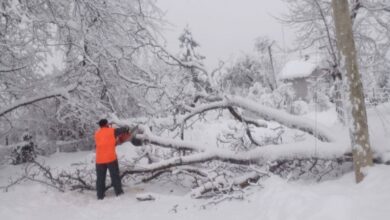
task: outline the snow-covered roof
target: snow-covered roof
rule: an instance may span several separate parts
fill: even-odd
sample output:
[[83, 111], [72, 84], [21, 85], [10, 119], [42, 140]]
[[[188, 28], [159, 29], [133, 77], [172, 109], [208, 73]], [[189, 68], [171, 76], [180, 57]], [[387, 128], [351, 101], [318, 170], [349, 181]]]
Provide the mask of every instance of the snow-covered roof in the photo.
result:
[[289, 61], [284, 67], [278, 76], [278, 78], [282, 80], [287, 79], [303, 78], [306, 77], [310, 76], [317, 67], [318, 65], [313, 63], [313, 62], [302, 60], [292, 60], [294, 61]]

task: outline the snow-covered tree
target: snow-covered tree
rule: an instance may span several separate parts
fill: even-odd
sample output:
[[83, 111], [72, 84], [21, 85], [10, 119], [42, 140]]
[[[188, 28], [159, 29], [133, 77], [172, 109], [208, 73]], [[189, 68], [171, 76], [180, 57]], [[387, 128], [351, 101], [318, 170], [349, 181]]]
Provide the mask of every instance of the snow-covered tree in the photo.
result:
[[[180, 55], [179, 54], [179, 59], [183, 62], [188, 63], [192, 63], [199, 66], [204, 66], [203, 63], [205, 56], [201, 55], [197, 51], [200, 45], [194, 38], [188, 26], [183, 31], [183, 33], [179, 37], [180, 47], [182, 51]], [[192, 80], [192, 82], [197, 92], [201, 91], [205, 89], [210, 90], [209, 79], [205, 72], [198, 69], [192, 67], [188, 70]]]
[[197, 48], [201, 46], [200, 45], [194, 38], [191, 31], [190, 31], [189, 27], [185, 27], [187, 28], [184, 28], [183, 32], [179, 37], [180, 47], [183, 50], [179, 58], [184, 61], [186, 62], [195, 61], [193, 62], [198, 62], [198, 64], [203, 65], [202, 60], [206, 59], [205, 58], [205, 57], [199, 54], [198, 55]]
[[[144, 58], [145, 48], [153, 44], [155, 40], [154, 31], [157, 27], [159, 12], [152, 1], [106, 1], [102, 0], [90, 1], [37, 1], [3, 1], [1, 5], [1, 33], [2, 45], [0, 82], [3, 96], [0, 112], [1, 120], [5, 120], [22, 107], [35, 108], [35, 103], [45, 100], [47, 105], [55, 107], [56, 111], [53, 115], [54, 130], [63, 129], [77, 133], [70, 135], [75, 138], [89, 134], [94, 127], [97, 118], [103, 117], [110, 112], [114, 112], [121, 116], [126, 117], [136, 114], [138, 107], [134, 97], [140, 96], [138, 86], [149, 87], [147, 82], [153, 80], [150, 75], [146, 75], [139, 64]], [[63, 70], [52, 72], [42, 76], [42, 67], [47, 63], [45, 56], [49, 56], [53, 50], [62, 51], [65, 57]], [[4, 125], [0, 128], [6, 130], [9, 126]], [[22, 81], [26, 81], [22, 87]], [[13, 123], [15, 120], [7, 120]]]
[[259, 83], [265, 88], [269, 88], [269, 86], [266, 75], [265, 71], [262, 64], [254, 57], [249, 55], [245, 55], [234, 63], [231, 67], [226, 67], [226, 72], [223, 77], [222, 82], [223, 88], [229, 91], [233, 94], [247, 95], [249, 90], [255, 83]]
[[0, 48], [1, 49], [0, 58], [0, 139], [6, 138], [10, 141], [15, 137], [21, 137], [20, 132], [26, 129], [40, 128], [47, 120], [38, 120], [45, 117], [46, 110], [40, 106], [35, 104], [36, 102], [66, 95], [66, 90], [51, 89], [50, 80], [46, 80], [43, 75], [45, 72], [45, 61], [47, 56], [50, 56], [49, 40], [53, 38], [52, 27], [49, 23], [45, 22], [44, 15], [41, 14], [41, 1], [1, 1], [0, 10], [0, 39], [1, 43]]
[[[390, 15], [385, 9], [389, 7], [388, 3], [380, 0], [371, 1], [363, 0], [351, 0], [349, 9], [352, 21], [358, 55], [358, 64], [361, 70], [363, 78], [364, 87], [367, 91], [381, 83], [382, 76], [387, 74], [388, 59], [386, 55], [389, 52], [390, 40], [388, 33], [389, 28], [387, 24], [390, 20]], [[297, 41], [301, 50], [310, 49], [321, 53], [328, 64], [327, 68], [330, 74], [336, 79], [340, 79], [341, 75], [338, 69], [340, 65], [340, 58], [337, 53], [335, 29], [333, 25], [332, 9], [330, 0], [285, 0], [289, 7], [289, 12], [281, 19], [296, 29]]]

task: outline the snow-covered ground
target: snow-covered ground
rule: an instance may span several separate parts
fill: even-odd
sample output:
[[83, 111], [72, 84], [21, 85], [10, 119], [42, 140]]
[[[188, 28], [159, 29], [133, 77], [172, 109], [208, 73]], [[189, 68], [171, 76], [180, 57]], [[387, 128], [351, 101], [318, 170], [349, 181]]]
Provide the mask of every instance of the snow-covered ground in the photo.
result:
[[[390, 219], [390, 166], [384, 165], [377, 165], [367, 170], [368, 176], [359, 184], [355, 184], [353, 173], [348, 173], [337, 179], [317, 183], [301, 181], [290, 181], [273, 176], [262, 181], [259, 186], [252, 186], [244, 192], [244, 197], [240, 197], [215, 203], [215, 200], [199, 199], [193, 199], [188, 192], [175, 185], [157, 183], [146, 185], [124, 185], [125, 195], [116, 198], [112, 190], [108, 191], [105, 199], [97, 202], [95, 192], [68, 192], [62, 193], [37, 183], [26, 182], [13, 187], [7, 192], [0, 192], [0, 219], [30, 219], [34, 220], [73, 219], [112, 219], [138, 219], [142, 220], [155, 219], [211, 219], [215, 220], [222, 219], [226, 220], [233, 219], [292, 220], [339, 220]], [[390, 148], [388, 144], [390, 138], [387, 120], [390, 120], [390, 105], [384, 105], [368, 111], [369, 119], [371, 140], [373, 148], [385, 155]], [[90, 152], [78, 152], [76, 153], [57, 153], [45, 159], [45, 163], [56, 169], [66, 169], [71, 168], [80, 162], [93, 166], [94, 153]], [[336, 119], [333, 111], [306, 115], [305, 117], [313, 119], [335, 129], [340, 129], [335, 125]], [[15, 166], [1, 165], [0, 170], [0, 186], [7, 184], [10, 176], [17, 176], [24, 166]], [[119, 158], [131, 157], [137, 149], [125, 144], [118, 148]], [[154, 201], [139, 202], [135, 197], [146, 194], [151, 194], [155, 197]], [[208, 132], [206, 143], [215, 137], [215, 132]], [[216, 124], [209, 130], [213, 131], [224, 126]], [[201, 136], [201, 129], [196, 129], [195, 136]], [[203, 130], [209, 129], [204, 126]]]
[[104, 201], [96, 201], [94, 192], [89, 192], [82, 194], [75, 192], [60, 193], [36, 184], [23, 184], [12, 189], [7, 193], [2, 193], [0, 197], [0, 215], [2, 219], [24, 220], [29, 219], [49, 220], [56, 219], [95, 219], [137, 219], [141, 220], [156, 219], [209, 219], [218, 220], [240, 219], [317, 220], [356, 220], [379, 219], [389, 219], [390, 213], [388, 206], [390, 202], [390, 166], [378, 165], [369, 170], [369, 174], [361, 184], [354, 184], [354, 177], [352, 173], [345, 175], [339, 179], [315, 184], [310, 184], [299, 182], [288, 182], [278, 177], [272, 177], [263, 182], [261, 187], [253, 187], [247, 191], [243, 200], [224, 201], [218, 204], [210, 204], [208, 200], [196, 200], [186, 195], [182, 195], [162, 193], [152, 193], [156, 200], [140, 202], [136, 200], [136, 196], [145, 193], [141, 188], [129, 186], [125, 188], [125, 195], [116, 198], [111, 191]]

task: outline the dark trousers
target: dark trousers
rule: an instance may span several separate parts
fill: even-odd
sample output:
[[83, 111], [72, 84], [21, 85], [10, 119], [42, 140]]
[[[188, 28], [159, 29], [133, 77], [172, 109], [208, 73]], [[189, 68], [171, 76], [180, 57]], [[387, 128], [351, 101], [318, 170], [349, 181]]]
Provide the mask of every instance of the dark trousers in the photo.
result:
[[106, 189], [105, 184], [107, 169], [109, 170], [112, 184], [114, 188], [115, 192], [117, 196], [124, 193], [123, 192], [120, 176], [119, 173], [119, 167], [118, 162], [116, 159], [115, 161], [108, 163], [100, 164], [96, 164], [96, 168], [97, 178], [96, 182], [97, 198], [99, 199], [103, 199], [104, 197], [105, 191]]

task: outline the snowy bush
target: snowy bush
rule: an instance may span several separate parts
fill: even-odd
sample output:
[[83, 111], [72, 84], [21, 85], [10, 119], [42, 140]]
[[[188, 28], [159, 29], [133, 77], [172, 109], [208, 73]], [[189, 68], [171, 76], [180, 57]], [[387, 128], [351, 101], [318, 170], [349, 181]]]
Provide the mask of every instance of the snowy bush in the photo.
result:
[[292, 107], [292, 103], [294, 99], [295, 95], [295, 93], [292, 87], [291, 83], [284, 83], [280, 85], [279, 86], [276, 90], [272, 91], [267, 87], [265, 87], [260, 83], [255, 83], [250, 87], [248, 91], [248, 98], [254, 101], [260, 102], [263, 105], [274, 108], [280, 109], [284, 109], [290, 112]]
[[271, 90], [269, 88], [265, 87], [260, 83], [256, 82], [254, 85], [249, 88], [248, 97], [249, 98], [253, 100], [260, 100], [263, 95], [267, 94], [271, 94]]
[[302, 100], [297, 100], [292, 103], [291, 113], [297, 115], [302, 115], [308, 113], [309, 108], [308, 103]]
[[252, 100], [260, 102], [263, 105], [274, 108], [279, 109], [283, 109], [289, 112], [291, 112], [292, 107], [292, 103], [294, 99], [295, 95], [295, 93], [290, 83], [284, 83], [280, 85], [279, 86], [276, 90], [272, 91], [270, 89], [262, 87], [262, 85], [260, 84], [254, 84], [254, 86], [250, 88], [248, 98], [252, 99]]
[[328, 95], [326, 93], [322, 92], [318, 92], [314, 94], [311, 100], [311, 102], [310, 104], [315, 108], [312, 110], [321, 111], [325, 111], [329, 109], [331, 105], [330, 99]]
[[245, 96], [247, 95], [251, 87], [261, 85], [261, 87], [269, 89], [269, 85], [267, 77], [267, 72], [268, 70], [264, 68], [264, 63], [262, 63], [255, 57], [249, 55], [245, 55], [236, 61], [230, 66], [226, 69], [226, 73], [222, 80], [222, 87], [226, 90], [233, 94]]
[[10, 147], [11, 151], [9, 158], [10, 162], [12, 165], [16, 165], [28, 162], [33, 162], [37, 155], [36, 149], [36, 145], [32, 142], [32, 136], [26, 133], [23, 137], [23, 142], [18, 143], [13, 145]]
[[348, 162], [338, 159], [329, 159], [329, 160], [314, 158], [309, 158], [305, 159], [285, 160], [275, 161], [267, 165], [270, 172], [284, 178], [291, 180], [295, 180], [322, 181], [326, 180], [333, 179], [352, 170], [352, 163]]

